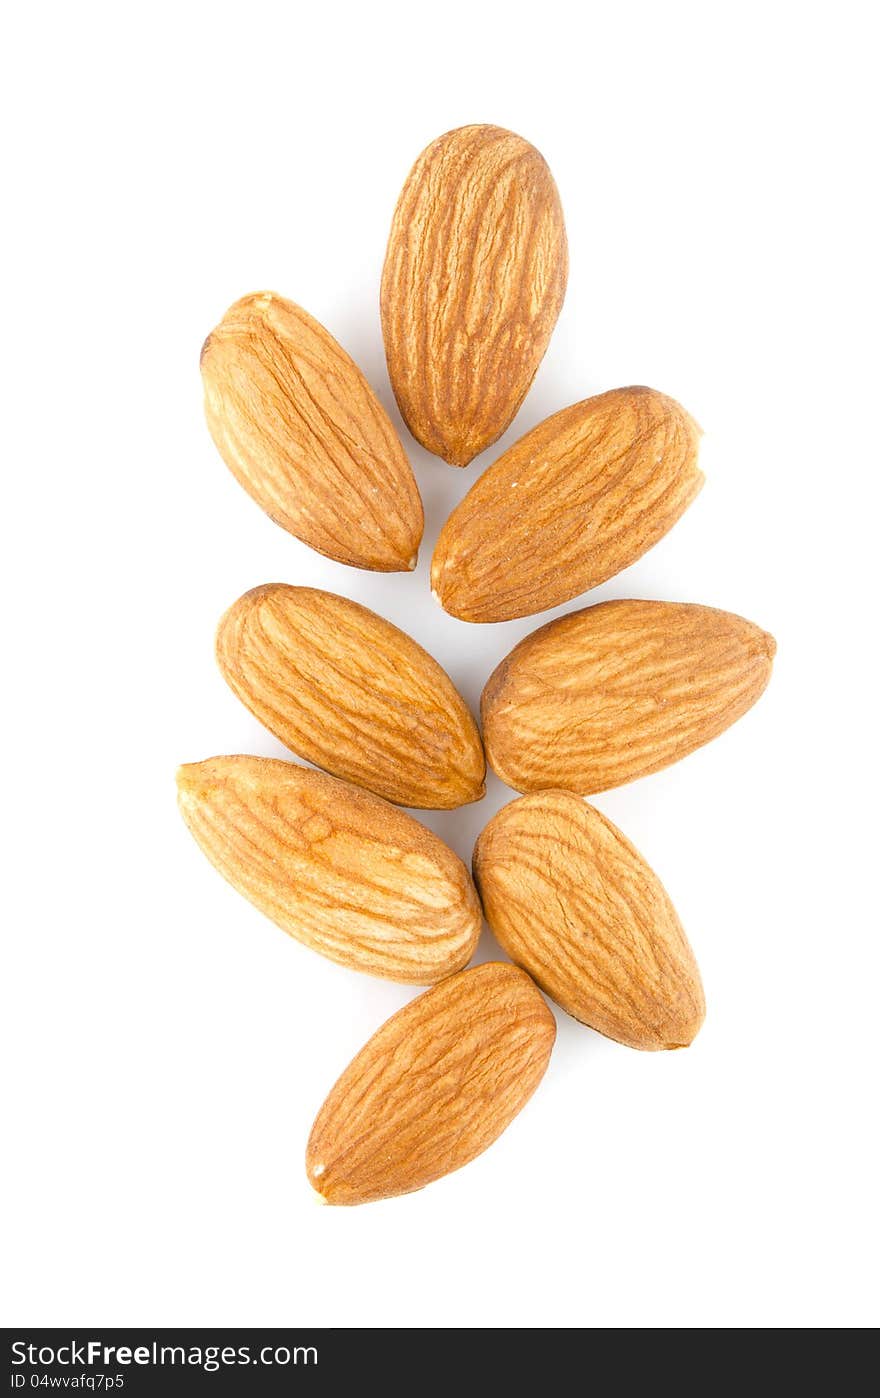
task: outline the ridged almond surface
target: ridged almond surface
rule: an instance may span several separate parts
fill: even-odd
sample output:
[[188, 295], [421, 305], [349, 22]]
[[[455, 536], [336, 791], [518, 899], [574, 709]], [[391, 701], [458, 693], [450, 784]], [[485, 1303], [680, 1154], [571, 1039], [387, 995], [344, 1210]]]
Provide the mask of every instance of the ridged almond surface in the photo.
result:
[[474, 872], [489, 925], [503, 947], [568, 1014], [613, 1039], [638, 1049], [672, 1049], [687, 1046], [699, 1030], [705, 1011], [702, 987], [694, 957], [670, 900], [656, 876], [622, 833], [594, 808], [570, 793], [548, 791], [519, 798], [498, 812], [479, 837], [474, 852]]
[[300, 307], [273, 292], [250, 294], [234, 304], [204, 343], [201, 360], [207, 422], [218, 451], [239, 482], [276, 523], [319, 552], [343, 563], [380, 572], [414, 569], [423, 528], [422, 504], [409, 461], [386, 413], [357, 366], [326, 329]]
[[336, 1083], [316, 1118], [307, 1147], [306, 1166], [311, 1186], [330, 1204], [352, 1205], [412, 1192], [468, 1163], [495, 1141], [527, 1102], [545, 1073], [557, 1032], [554, 1017], [528, 975], [508, 964], [490, 962], [462, 972], [417, 998], [392, 1017], [365, 1045]]
[[746, 712], [762, 694], [770, 678], [775, 642], [770, 635], [742, 617], [704, 606], [653, 601], [623, 600], [599, 604], [554, 620], [520, 642], [494, 671], [483, 691], [481, 706], [486, 755], [495, 772], [517, 791], [563, 788], [584, 795], [616, 787], [669, 765], [714, 738]]
[[559, 605], [598, 585], [637, 560], [666, 534], [698, 493], [704, 479], [697, 465], [700, 429], [680, 405], [663, 394], [642, 386], [608, 392], [567, 408], [545, 420], [505, 452], [473, 486], [443, 526], [432, 560], [432, 589], [446, 611], [468, 622], [496, 622], [528, 615]]
[[400, 195], [390, 233], [381, 286], [381, 316], [390, 379], [404, 420], [419, 443], [451, 464], [465, 466], [504, 432], [523, 401], [546, 349], [563, 302], [569, 268], [565, 230], [557, 188], [542, 155], [521, 137], [493, 125], [470, 125], [450, 132], [431, 143], [416, 161]]
[[294, 752], [339, 777], [369, 789], [388, 800], [410, 807], [453, 808], [481, 798], [484, 793], [485, 759], [475, 721], [443, 668], [409, 636], [375, 613], [344, 597], [311, 588], [271, 584], [249, 591], [222, 617], [217, 636], [217, 657], [223, 676], [252, 713]]
[[362, 971], [405, 983], [430, 984], [462, 968], [471, 958], [482, 926], [479, 902], [465, 866], [445, 844], [413, 818], [371, 794], [326, 775], [283, 761], [228, 755], [181, 767], [178, 774], [179, 803], [184, 819], [208, 859], [237, 890], [293, 937], [330, 959]]

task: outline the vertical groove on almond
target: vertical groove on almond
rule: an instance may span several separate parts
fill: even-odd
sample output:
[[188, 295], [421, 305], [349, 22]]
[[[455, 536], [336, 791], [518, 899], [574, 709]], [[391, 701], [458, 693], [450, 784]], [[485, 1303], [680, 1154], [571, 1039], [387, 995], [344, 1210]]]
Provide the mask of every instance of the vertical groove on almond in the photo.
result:
[[401, 1009], [368, 1041], [336, 1083], [317, 1116], [307, 1145], [306, 1166], [310, 1184], [330, 1204], [353, 1205], [412, 1192], [468, 1163], [495, 1141], [531, 1097], [546, 1069], [556, 1035], [555, 1019], [527, 974], [505, 963], [487, 963], [455, 975]]
[[482, 924], [479, 902], [468, 872], [453, 851], [415, 819], [375, 796], [329, 776], [284, 761], [228, 755], [184, 766], [178, 772], [179, 803], [183, 818], [208, 859], [232, 886], [294, 938], [334, 961], [379, 976], [416, 985], [432, 984], [465, 966], [473, 954]]
[[432, 560], [432, 588], [446, 611], [467, 622], [495, 622], [530, 615], [565, 602], [598, 585], [637, 560], [670, 530], [700, 490], [704, 479], [697, 465], [700, 428], [676, 401], [648, 387], [615, 389], [567, 408], [545, 420], [506, 451], [473, 486], [442, 527]]
[[294, 752], [339, 777], [369, 789], [388, 800], [410, 807], [453, 808], [483, 797], [486, 762], [475, 721], [445, 671], [411, 637], [375, 613], [346, 598], [312, 588], [267, 583], [242, 596], [223, 617], [217, 634], [217, 659], [226, 681], [257, 718]]
[[389, 374], [402, 416], [419, 443], [451, 464], [465, 466], [504, 432], [519, 408], [545, 352], [565, 295], [568, 266], [567, 245], [559, 195], [545, 160], [535, 148], [516, 134], [491, 125], [471, 125], [449, 132], [429, 145], [417, 160], [400, 194], [391, 229], [381, 285], [381, 316]]
[[756, 702], [769, 682], [776, 642], [758, 626], [736, 615], [700, 605], [656, 601], [622, 600], [599, 604], [554, 620], [521, 641], [493, 672], [484, 688], [481, 707], [486, 754], [494, 771], [517, 791], [563, 788], [584, 795], [610, 789], [666, 767], [718, 736]]
[[660, 881], [632, 845], [611, 822], [581, 799], [566, 792], [548, 791], [519, 798], [498, 812], [479, 837], [474, 852], [474, 874], [489, 926], [504, 949], [570, 1015], [609, 1037], [634, 1048], [649, 1050], [673, 1049], [689, 1045], [703, 1022], [705, 1007], [698, 967], [674, 908]]
[[385, 410], [357, 366], [326, 329], [298, 305], [269, 292], [248, 295], [234, 304], [204, 343], [201, 360], [207, 422], [218, 451], [241, 485], [277, 523], [318, 552], [345, 564], [380, 571], [411, 570], [423, 531], [422, 504], [410, 464]]

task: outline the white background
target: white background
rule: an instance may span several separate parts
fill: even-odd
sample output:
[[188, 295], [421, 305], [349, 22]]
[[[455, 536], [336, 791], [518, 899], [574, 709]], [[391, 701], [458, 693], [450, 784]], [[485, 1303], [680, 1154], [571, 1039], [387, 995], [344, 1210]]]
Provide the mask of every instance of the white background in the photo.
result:
[[[875, 51], [868, 4], [446, 4], [20, 5], [0, 44], [6, 145], [3, 326], [4, 819], [5, 1323], [564, 1327], [853, 1326], [876, 1322], [877, 773], [877, 284]], [[473, 706], [492, 666], [541, 618], [478, 629], [444, 616], [427, 591], [431, 548], [446, 514], [498, 451], [553, 410], [601, 389], [644, 382], [677, 396], [704, 426], [705, 490], [680, 523], [646, 558], [590, 596], [688, 599], [742, 612], [776, 634], [780, 652], [767, 696], [723, 738], [669, 770], [596, 799], [652, 862], [674, 899], [701, 963], [710, 1011], [688, 1052], [639, 1055], [560, 1017], [558, 1047], [542, 1088], [500, 1141], [468, 1168], [409, 1198], [348, 1210], [315, 1206], [302, 1157], [314, 1112], [350, 1055], [411, 992], [339, 968], [296, 945], [228, 888], [199, 853], [175, 811], [175, 765], [222, 752], [284, 753], [224, 686], [212, 660], [215, 621], [243, 590], [270, 579], [320, 585], [360, 599], [412, 632], [449, 670]], [[376, 299], [385, 240], [398, 188], [423, 145], [446, 129], [475, 120], [511, 126], [543, 150], [562, 191], [572, 270], [564, 312], [532, 392], [503, 442], [462, 473], [421, 452], [399, 423], [384, 366]], [[322, 560], [262, 516], [219, 461], [202, 420], [198, 354], [204, 336], [239, 294], [268, 287], [300, 301], [354, 354], [403, 433], [426, 502], [426, 536], [415, 575], [374, 576]], [[424, 817], [467, 861], [481, 824], [510, 794], [494, 777], [482, 805]]]

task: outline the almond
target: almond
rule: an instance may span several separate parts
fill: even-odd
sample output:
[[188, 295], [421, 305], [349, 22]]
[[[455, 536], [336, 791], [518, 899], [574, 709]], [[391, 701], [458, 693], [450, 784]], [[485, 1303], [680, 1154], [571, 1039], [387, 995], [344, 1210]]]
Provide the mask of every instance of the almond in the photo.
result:
[[381, 318], [390, 378], [403, 419], [419, 443], [451, 464], [464, 467], [504, 432], [523, 401], [545, 352], [563, 302], [568, 272], [567, 242], [557, 188], [542, 155], [521, 137], [493, 125], [470, 125], [450, 132], [431, 143], [417, 160], [402, 190], [392, 224], [381, 285]]
[[481, 929], [481, 911], [470, 877], [458, 857], [439, 839], [411, 817], [373, 795], [323, 774], [282, 761], [229, 755], [181, 767], [178, 776], [179, 802], [184, 819], [212, 865], [243, 895], [293, 937], [332, 960], [375, 975], [413, 984], [431, 984], [468, 964]]
[[699, 1029], [706, 1009], [696, 962], [671, 902], [655, 874], [616, 826], [580, 798], [565, 792], [549, 791], [520, 798], [502, 809], [486, 826], [474, 850], [474, 872], [489, 926], [502, 946], [568, 1014], [615, 1040], [638, 1049], [671, 1049], [689, 1045]]
[[271, 292], [248, 295], [234, 304], [205, 342], [201, 358], [207, 422], [218, 451], [240, 484], [277, 523], [320, 553], [345, 564], [380, 571], [414, 569], [423, 528], [422, 504], [411, 467], [389, 418], [357, 366], [325, 329], [299, 306]]
[[467, 622], [495, 622], [525, 616], [559, 605], [602, 583], [638, 559], [670, 529], [698, 493], [704, 479], [697, 466], [699, 427], [677, 402], [644, 386], [614, 390], [571, 406], [545, 420], [505, 452], [474, 485], [448, 519], [438, 539], [432, 562], [432, 589], [446, 611]]
[[489, 963], [464, 971], [422, 995], [391, 1017], [360, 1051], [333, 1087], [312, 1128], [306, 1155], [307, 1175], [314, 1189], [330, 1204], [352, 1205], [412, 1192], [468, 1163], [492, 1144], [522, 1109], [544, 1075], [555, 1039], [555, 1019], [534, 984], [520, 969], [503, 963]]
[[217, 657], [223, 676], [252, 713], [296, 754], [399, 805], [450, 809], [481, 798], [484, 793], [485, 759], [475, 721], [445, 671], [422, 647], [391, 623], [361, 605], [327, 591], [270, 583], [246, 593], [223, 617], [217, 634]]
[[704, 606], [653, 601], [623, 600], [598, 604], [548, 623], [520, 642], [494, 671], [483, 691], [481, 706], [486, 753], [493, 770], [508, 784], [521, 792], [560, 787], [585, 795], [615, 787], [670, 765], [718, 735], [754, 705], [769, 681], [775, 642], [770, 635], [741, 617]]

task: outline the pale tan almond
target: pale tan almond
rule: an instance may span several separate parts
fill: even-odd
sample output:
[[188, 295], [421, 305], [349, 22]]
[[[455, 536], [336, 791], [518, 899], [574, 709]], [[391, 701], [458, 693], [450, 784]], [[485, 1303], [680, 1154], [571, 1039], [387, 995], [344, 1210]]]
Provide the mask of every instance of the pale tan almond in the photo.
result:
[[398, 201], [389, 239], [381, 286], [381, 316], [389, 374], [402, 416], [419, 443], [451, 464], [464, 467], [503, 433], [520, 407], [548, 345], [565, 294], [568, 260], [564, 221], [555, 182], [541, 154], [521, 137], [493, 125], [471, 125], [451, 131], [427, 146], [411, 170]]
[[336, 962], [392, 980], [422, 985], [433, 983], [464, 967], [473, 954], [482, 924], [479, 903], [466, 867], [444, 843], [413, 818], [371, 794], [319, 772], [281, 761], [244, 756], [225, 756], [181, 767], [178, 774], [179, 802], [184, 819], [209, 860], [237, 890], [293, 937]]
[[442, 667], [408, 635], [372, 611], [339, 595], [311, 588], [268, 584], [243, 595], [223, 617], [217, 635], [217, 658], [224, 677], [241, 700], [291, 751], [340, 777], [371, 790], [390, 801], [410, 807], [452, 808], [480, 799], [484, 793], [485, 761], [478, 729], [466, 705]]
[[668, 766], [714, 738], [744, 714], [762, 694], [770, 677], [776, 641], [759, 627], [739, 616], [703, 606], [655, 601], [621, 600], [596, 605], [552, 621], [521, 641], [494, 671], [483, 691], [481, 706], [486, 755], [496, 774], [520, 792], [559, 787], [585, 795], [615, 787]]
[[353, 1205], [412, 1192], [468, 1163], [494, 1142], [524, 1106], [545, 1073], [556, 1035], [555, 1019], [529, 977], [513, 965], [489, 963], [464, 971], [417, 998], [392, 1017], [366, 1044], [335, 1084], [314, 1123], [307, 1148], [306, 1167], [311, 1186], [330, 1204]]
[[494, 622], [530, 615], [565, 602], [603, 582], [637, 560], [668, 532], [697, 494], [704, 480], [697, 466], [699, 427], [678, 403], [653, 389], [637, 387], [614, 390], [571, 406], [548, 418], [505, 452], [474, 485], [448, 519], [438, 539], [432, 562], [432, 589], [445, 610], [468, 622]]
[[208, 427], [220, 454], [241, 485], [277, 523], [318, 552], [345, 564], [380, 571], [414, 569], [423, 528], [422, 503], [408, 459], [385, 411], [355, 363], [326, 330], [302, 308], [272, 292], [248, 295], [234, 304], [204, 343], [201, 359]]
[[668, 895], [642, 857], [614, 825], [582, 799], [566, 792], [548, 791], [519, 798], [498, 812], [481, 834], [474, 851], [474, 873], [488, 923], [501, 945], [550, 997], [577, 1020], [622, 1043], [640, 1049], [673, 1049], [688, 1046], [698, 1031], [705, 1014], [703, 991], [694, 957]]

